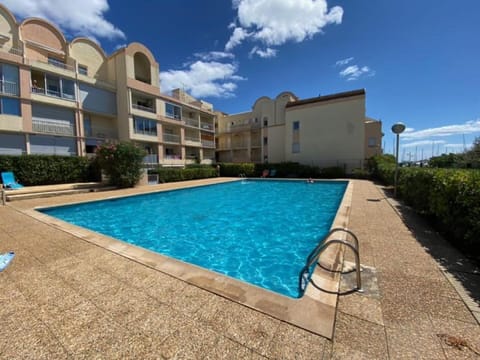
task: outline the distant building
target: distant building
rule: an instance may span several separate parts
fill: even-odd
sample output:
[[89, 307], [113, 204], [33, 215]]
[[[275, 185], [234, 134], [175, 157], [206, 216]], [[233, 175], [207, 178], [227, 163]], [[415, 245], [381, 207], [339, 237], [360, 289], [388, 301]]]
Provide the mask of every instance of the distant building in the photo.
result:
[[19, 24], [6, 7], [0, 5], [0, 154], [48, 154], [85, 156], [93, 153], [97, 145], [107, 141], [131, 140], [148, 151], [145, 163], [169, 166], [181, 166], [196, 162], [207, 164], [213, 163], [215, 158], [215, 116], [212, 105], [193, 98], [178, 90], [170, 96], [162, 94], [159, 83], [159, 66], [149, 49], [138, 43], [131, 43], [108, 57], [97, 43], [85, 38], [77, 38], [68, 43], [58, 28], [43, 19], [27, 18]]
[[252, 111], [230, 115], [217, 113], [217, 160], [221, 162], [266, 162], [275, 163], [288, 161], [323, 167], [340, 166], [349, 171], [355, 168], [363, 168], [365, 158], [381, 153], [381, 122], [365, 117], [365, 90], [358, 90], [300, 100], [292, 92], [283, 92], [274, 99], [262, 96], [253, 104]]

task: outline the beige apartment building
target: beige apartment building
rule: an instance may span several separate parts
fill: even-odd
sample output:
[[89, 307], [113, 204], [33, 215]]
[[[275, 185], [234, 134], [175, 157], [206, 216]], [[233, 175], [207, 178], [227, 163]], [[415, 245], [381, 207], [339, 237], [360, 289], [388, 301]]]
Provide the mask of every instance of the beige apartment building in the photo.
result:
[[271, 163], [292, 162], [323, 167], [340, 166], [349, 171], [356, 168], [362, 168], [366, 159], [381, 152], [381, 122], [365, 117], [365, 90], [352, 91], [300, 100], [292, 92], [282, 92], [274, 100], [264, 96], [258, 99], [252, 107], [252, 111], [230, 115], [217, 113], [217, 160], [221, 162], [267, 162]]
[[68, 42], [57, 27], [45, 20], [36, 18], [28, 18], [19, 23], [6, 7], [0, 5], [0, 154], [47, 154], [87, 156], [93, 154], [97, 145], [109, 141], [132, 141], [147, 150], [148, 154], [144, 161], [148, 164], [159, 164], [165, 166], [182, 166], [192, 163], [212, 164], [215, 159], [215, 116], [212, 105], [195, 99], [179, 90], [175, 91], [169, 96], [161, 93], [159, 78], [159, 66], [149, 49], [138, 43], [132, 43], [108, 56], [98, 44], [86, 38], [76, 38]]

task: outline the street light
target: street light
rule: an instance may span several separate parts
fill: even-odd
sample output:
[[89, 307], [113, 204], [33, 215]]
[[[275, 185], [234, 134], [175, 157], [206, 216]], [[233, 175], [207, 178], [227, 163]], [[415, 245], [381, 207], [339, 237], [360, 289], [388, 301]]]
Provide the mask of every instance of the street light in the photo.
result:
[[398, 170], [398, 164], [399, 144], [399, 135], [405, 130], [405, 126], [403, 123], [399, 122], [393, 125], [391, 129], [394, 134], [396, 134], [396, 156], [395, 158], [396, 162], [395, 166], [394, 183], [394, 196], [395, 198], [397, 194], [397, 190]]

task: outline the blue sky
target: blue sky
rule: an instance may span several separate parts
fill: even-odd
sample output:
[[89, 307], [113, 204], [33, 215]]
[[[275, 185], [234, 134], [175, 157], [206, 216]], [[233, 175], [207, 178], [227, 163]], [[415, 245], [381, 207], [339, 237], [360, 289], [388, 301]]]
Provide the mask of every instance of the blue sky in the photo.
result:
[[393, 123], [402, 120], [408, 127], [402, 136], [401, 155], [405, 159], [426, 158], [438, 153], [461, 151], [480, 135], [480, 30], [478, 23], [480, 0], [448, 1], [444, 0], [398, 1], [372, 0], [231, 0], [124, 1], [84, 0], [80, 9], [77, 2], [60, 0], [29, 1], [25, 0], [0, 1], [20, 19], [30, 15], [49, 19], [60, 27], [70, 39], [76, 36], [88, 36], [99, 42], [108, 54], [123, 45], [136, 41], [143, 43], [152, 51], [160, 65], [162, 92], [174, 87], [182, 87], [193, 95], [213, 103], [216, 109], [231, 113], [248, 111], [259, 96], [274, 97], [284, 90], [293, 91], [300, 99], [363, 88], [367, 91], [367, 115], [383, 121], [385, 151], [392, 153], [394, 137], [390, 130]]

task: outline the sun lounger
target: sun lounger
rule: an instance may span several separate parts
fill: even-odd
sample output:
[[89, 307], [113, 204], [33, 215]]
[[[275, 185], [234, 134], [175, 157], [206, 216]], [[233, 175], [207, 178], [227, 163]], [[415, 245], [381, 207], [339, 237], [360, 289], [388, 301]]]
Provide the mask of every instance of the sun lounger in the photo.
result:
[[15, 179], [14, 174], [11, 172], [2, 172], [1, 175], [3, 186], [4, 188], [9, 189], [18, 189], [23, 188], [23, 185], [19, 184]]
[[0, 254], [0, 272], [4, 270], [9, 264], [12, 260], [15, 255], [13, 251], [11, 252]]

